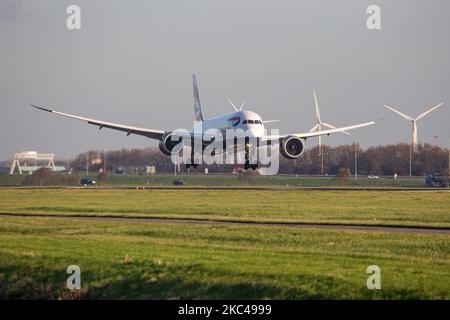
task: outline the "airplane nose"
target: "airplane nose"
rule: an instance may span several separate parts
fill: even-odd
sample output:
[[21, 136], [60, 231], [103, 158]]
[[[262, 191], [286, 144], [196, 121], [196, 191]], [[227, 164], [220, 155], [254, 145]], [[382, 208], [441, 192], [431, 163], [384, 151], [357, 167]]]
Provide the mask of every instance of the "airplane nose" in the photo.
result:
[[262, 135], [262, 134], [260, 129], [262, 128], [254, 128], [250, 127], [249, 129], [248, 127], [248, 133], [250, 137], [261, 137]]

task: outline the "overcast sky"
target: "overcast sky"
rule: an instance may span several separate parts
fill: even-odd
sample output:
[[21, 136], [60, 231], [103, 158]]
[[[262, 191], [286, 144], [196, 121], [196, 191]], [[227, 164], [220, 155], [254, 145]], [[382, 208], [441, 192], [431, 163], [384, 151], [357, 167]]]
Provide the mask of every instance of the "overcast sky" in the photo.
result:
[[[0, 159], [7, 159], [14, 152], [26, 150], [55, 153], [58, 158], [69, 157], [88, 149], [111, 149], [152, 146], [156, 144], [146, 138], [98, 128], [78, 121], [59, 117], [30, 108], [30, 102], [65, 112], [132, 125], [160, 129], [191, 128], [193, 115], [191, 73], [197, 73], [201, 98], [206, 117], [233, 111], [226, 98], [231, 98], [237, 103], [245, 100], [249, 109], [258, 113], [265, 119], [281, 119], [276, 125], [282, 133], [307, 131], [315, 124], [312, 89], [317, 89], [323, 120], [341, 126], [388, 117], [374, 127], [356, 130], [351, 137], [338, 133], [323, 140], [331, 145], [352, 143], [355, 138], [364, 146], [403, 142], [410, 142], [411, 124], [382, 107], [383, 102], [413, 116], [443, 101], [443, 107], [419, 122], [419, 141], [448, 147], [450, 142], [450, 2], [446, 0], [421, 1], [407, 0], [282, 1], [242, 0], [210, 1], [204, 0], [112, 1], [0, 0]], [[374, 3], [381, 7], [382, 30], [369, 31], [366, 26], [366, 7]], [[69, 31], [66, 27], [66, 9], [71, 3], [81, 6], [81, 30]], [[311, 147], [316, 142], [310, 139], [306, 146]]]

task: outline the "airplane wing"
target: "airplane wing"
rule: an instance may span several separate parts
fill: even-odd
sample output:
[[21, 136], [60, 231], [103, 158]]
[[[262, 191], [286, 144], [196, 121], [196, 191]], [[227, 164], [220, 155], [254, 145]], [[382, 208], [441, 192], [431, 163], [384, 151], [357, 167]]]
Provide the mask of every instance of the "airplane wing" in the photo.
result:
[[331, 129], [319, 131], [302, 133], [298, 133], [283, 135], [278, 135], [266, 136], [262, 139], [265, 140], [274, 140], [286, 137], [287, 136], [296, 136], [300, 138], [306, 139], [307, 138], [325, 135], [329, 135], [333, 133], [348, 131], [355, 129], [372, 125], [376, 123], [375, 121], [370, 121], [372, 122], [368, 122], [355, 125], [338, 128]]
[[152, 139], [160, 140], [163, 135], [164, 135], [165, 131], [163, 130], [152, 129], [142, 128], [131, 126], [119, 124], [108, 122], [82, 117], [60, 112], [53, 110], [41, 107], [34, 105], [30, 105], [38, 109], [58, 115], [67, 117], [87, 122], [89, 124], [99, 126], [99, 129], [106, 128], [122, 131], [127, 133], [127, 135], [134, 134], [138, 135], [145, 136]]

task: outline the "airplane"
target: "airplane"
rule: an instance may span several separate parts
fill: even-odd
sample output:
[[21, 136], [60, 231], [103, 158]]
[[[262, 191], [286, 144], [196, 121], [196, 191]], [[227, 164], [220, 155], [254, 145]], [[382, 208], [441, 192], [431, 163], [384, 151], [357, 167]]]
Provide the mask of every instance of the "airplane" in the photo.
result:
[[[375, 121], [367, 122], [339, 128], [335, 128], [310, 132], [281, 135], [266, 135], [265, 123], [277, 121], [273, 120], [264, 121], [255, 111], [243, 110], [243, 105], [238, 109], [232, 104], [236, 112], [208, 119], [204, 118], [202, 111], [196, 77], [193, 74], [194, 118], [194, 128], [188, 133], [181, 133], [177, 130], [168, 130], [144, 128], [110, 122], [78, 116], [53, 110], [48, 107], [41, 107], [31, 104], [34, 108], [58, 115], [80, 120], [99, 127], [99, 129], [107, 128], [126, 132], [127, 136], [132, 134], [144, 136], [159, 141], [158, 147], [163, 154], [172, 156], [172, 152], [179, 152], [184, 148], [183, 139], [189, 138], [193, 145], [193, 141], [201, 142], [203, 148], [215, 140], [216, 136], [209, 134], [198, 134], [198, 130], [194, 130], [200, 128], [200, 132], [207, 132], [208, 128], [218, 130], [223, 133], [228, 129], [241, 129], [245, 132], [246, 136], [259, 141], [274, 142], [279, 143], [279, 150], [283, 157], [290, 159], [298, 159], [304, 152], [306, 139], [339, 132], [345, 132], [351, 130], [368, 126], [375, 124]], [[256, 170], [259, 163], [250, 163], [246, 154], [246, 160], [244, 166], [245, 170], [251, 169]], [[187, 168], [192, 165], [195, 169], [198, 165], [192, 158], [192, 163], [186, 163]], [[247, 154], [248, 148], [253, 146], [245, 145]], [[223, 134], [222, 137], [227, 136]], [[230, 145], [235, 148], [236, 146]]]

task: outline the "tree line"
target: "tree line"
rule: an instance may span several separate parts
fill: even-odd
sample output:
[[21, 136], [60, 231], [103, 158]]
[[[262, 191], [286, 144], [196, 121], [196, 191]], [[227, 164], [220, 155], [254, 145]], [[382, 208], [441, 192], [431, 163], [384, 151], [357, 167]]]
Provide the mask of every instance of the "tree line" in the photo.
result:
[[[358, 174], [365, 175], [409, 175], [410, 145], [403, 143], [379, 146], [375, 146], [364, 149], [358, 144], [334, 146], [322, 146], [323, 160], [323, 174], [337, 175], [340, 169], [348, 169], [353, 175], [355, 168], [355, 151], [356, 155]], [[162, 154], [157, 148], [129, 149], [124, 149], [103, 152], [98, 150], [93, 150], [79, 154], [67, 164], [73, 171], [85, 171], [88, 164], [91, 172], [106, 170], [108, 172], [145, 172], [146, 166], [154, 166], [157, 172], [170, 172], [174, 170], [170, 157]], [[430, 144], [423, 144], [418, 146], [418, 151], [412, 154], [412, 175], [421, 176], [431, 173], [443, 173], [449, 167], [449, 150]], [[301, 158], [294, 160], [288, 160], [280, 156], [280, 168], [279, 173], [286, 174], [322, 174], [322, 157], [317, 146], [305, 151]], [[209, 173], [229, 173], [236, 167], [232, 165], [214, 165], [208, 167]], [[200, 165], [196, 171], [203, 172], [205, 165]], [[182, 171], [187, 171], [183, 167]]]

